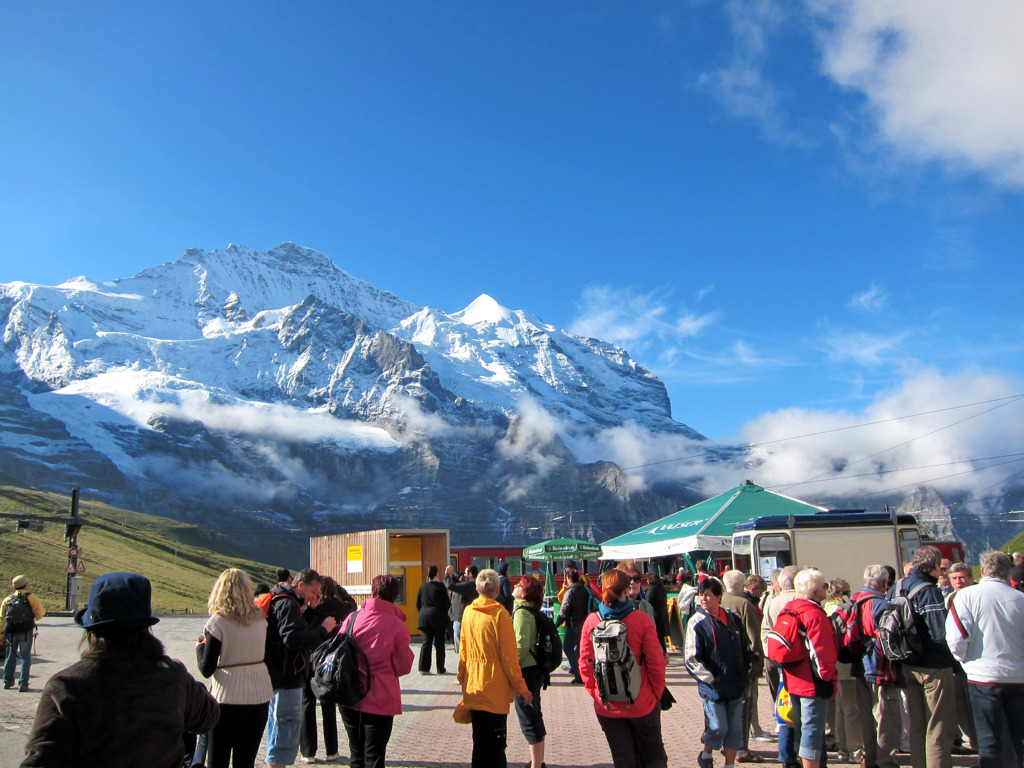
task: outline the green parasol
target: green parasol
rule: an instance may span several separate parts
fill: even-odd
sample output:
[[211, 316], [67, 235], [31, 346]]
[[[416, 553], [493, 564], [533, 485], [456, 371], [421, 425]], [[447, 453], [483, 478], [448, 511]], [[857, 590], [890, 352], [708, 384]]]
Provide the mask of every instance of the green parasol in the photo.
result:
[[546, 562], [545, 571], [545, 596], [553, 596], [557, 594], [552, 566], [552, 562], [556, 560], [578, 560], [599, 559], [602, 555], [602, 546], [593, 543], [574, 539], [560, 538], [549, 540], [523, 548], [523, 559], [538, 561], [542, 560]]

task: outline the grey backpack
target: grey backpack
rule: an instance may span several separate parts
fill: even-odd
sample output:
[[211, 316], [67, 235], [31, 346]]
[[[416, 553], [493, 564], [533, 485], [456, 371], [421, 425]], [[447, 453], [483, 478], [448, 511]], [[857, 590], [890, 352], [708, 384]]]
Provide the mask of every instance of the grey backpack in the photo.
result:
[[640, 666], [627, 643], [627, 627], [622, 621], [610, 619], [599, 622], [591, 632], [594, 650], [594, 673], [603, 704], [607, 705], [611, 702], [624, 702], [631, 705], [639, 694], [641, 685], [641, 673]]
[[907, 663], [912, 665], [920, 661], [925, 649], [925, 641], [917, 627], [911, 599], [929, 584], [921, 583], [908, 592], [902, 586], [902, 579], [897, 589], [897, 595], [881, 613], [876, 623], [876, 630], [882, 654], [891, 662]]

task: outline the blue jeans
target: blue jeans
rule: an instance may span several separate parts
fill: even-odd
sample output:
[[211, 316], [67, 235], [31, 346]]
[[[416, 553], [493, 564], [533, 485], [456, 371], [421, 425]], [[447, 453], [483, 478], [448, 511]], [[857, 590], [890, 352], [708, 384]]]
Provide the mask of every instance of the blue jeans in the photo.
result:
[[29, 632], [13, 633], [6, 635], [7, 651], [4, 666], [4, 681], [6, 686], [13, 686], [15, 669], [19, 656], [21, 660], [21, 671], [19, 681], [20, 686], [27, 687], [31, 665], [31, 649], [33, 633]]
[[706, 728], [704, 736], [705, 747], [713, 752], [723, 748], [740, 749], [743, 745], [743, 715], [745, 698], [742, 697], [725, 701], [703, 700], [703, 708]]
[[461, 621], [453, 621], [453, 639], [455, 652], [458, 654], [460, 647]]
[[275, 689], [268, 711], [266, 735], [266, 763], [274, 765], [290, 765], [295, 762], [299, 748], [302, 701], [302, 689]]
[[[978, 741], [979, 763], [980, 768], [995, 768], [1010, 764], [1018, 766], [1024, 765], [1024, 686], [981, 685], [968, 683]], [[1016, 763], [1004, 762], [1004, 756], [1016, 751]], [[1011, 745], [1007, 745], [1003, 739], [1008, 733]]]
[[566, 626], [564, 641], [563, 645], [565, 656], [568, 662], [573, 675], [574, 679], [580, 679], [579, 664], [579, 650], [582, 627], [582, 624], [575, 627]]
[[824, 741], [825, 727], [828, 711], [829, 699], [804, 697], [792, 695], [793, 713], [794, 724], [799, 735], [799, 746], [797, 754], [800, 758], [817, 761], [821, 761], [824, 755]]

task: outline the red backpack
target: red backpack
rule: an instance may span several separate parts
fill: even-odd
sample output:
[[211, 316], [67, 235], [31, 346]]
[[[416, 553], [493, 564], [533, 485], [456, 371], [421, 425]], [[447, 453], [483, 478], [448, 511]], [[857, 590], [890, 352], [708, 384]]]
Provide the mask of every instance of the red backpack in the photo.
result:
[[807, 657], [806, 640], [806, 631], [796, 613], [784, 608], [780, 613], [773, 628], [766, 634], [766, 646], [769, 659], [785, 667], [790, 667], [797, 664]]
[[859, 598], [855, 602], [847, 597], [829, 617], [834, 629], [837, 649], [837, 660], [841, 663], [851, 663], [856, 660], [862, 658], [872, 641], [871, 637], [864, 634], [862, 629], [861, 612], [861, 606], [874, 598], [870, 595]]

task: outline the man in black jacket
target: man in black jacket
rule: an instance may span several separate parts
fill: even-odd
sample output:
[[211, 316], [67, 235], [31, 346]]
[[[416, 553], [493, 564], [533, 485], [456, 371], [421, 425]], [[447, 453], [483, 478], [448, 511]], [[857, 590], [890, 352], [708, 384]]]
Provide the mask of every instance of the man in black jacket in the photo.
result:
[[479, 569], [474, 565], [467, 566], [464, 575], [464, 580], [456, 579], [453, 566], [447, 565], [444, 580], [445, 585], [452, 595], [451, 605], [449, 615], [453, 623], [453, 631], [454, 647], [457, 654], [459, 650], [462, 618], [465, 607], [474, 601], [478, 596], [476, 585], [476, 579]]
[[309, 672], [309, 660], [311, 652], [324, 641], [337, 624], [329, 615], [319, 626], [307, 626], [302, 617], [303, 605], [307, 602], [314, 607], [318, 604], [322, 582], [320, 575], [313, 569], [305, 569], [295, 576], [294, 587], [284, 582], [274, 587], [268, 609], [265, 660], [274, 689], [268, 714], [266, 744], [266, 762], [271, 768], [294, 764], [299, 747], [302, 689]]

